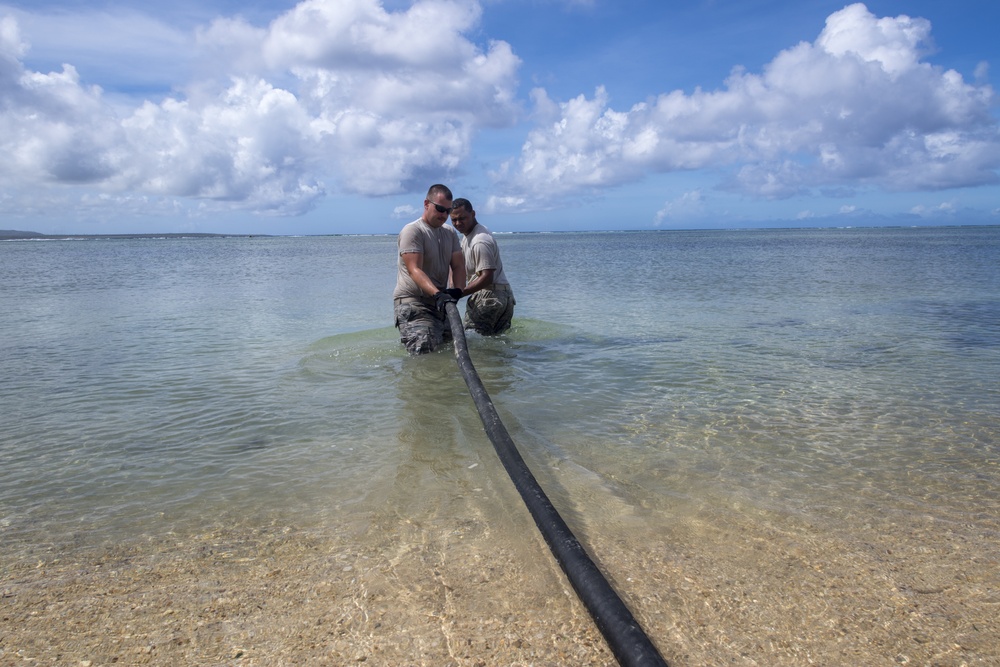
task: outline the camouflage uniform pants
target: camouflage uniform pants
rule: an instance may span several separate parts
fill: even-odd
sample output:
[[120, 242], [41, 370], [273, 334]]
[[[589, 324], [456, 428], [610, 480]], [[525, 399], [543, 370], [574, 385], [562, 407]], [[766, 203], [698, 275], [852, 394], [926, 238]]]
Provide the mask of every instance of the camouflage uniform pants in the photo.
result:
[[464, 323], [465, 329], [472, 329], [482, 335], [496, 335], [502, 333], [510, 328], [514, 307], [516, 303], [514, 296], [509, 286], [505, 285], [499, 285], [473, 293], [468, 299]]
[[447, 321], [439, 312], [435, 306], [419, 299], [396, 299], [394, 303], [395, 326], [399, 329], [401, 342], [412, 355], [432, 352], [445, 342], [452, 340], [451, 331]]

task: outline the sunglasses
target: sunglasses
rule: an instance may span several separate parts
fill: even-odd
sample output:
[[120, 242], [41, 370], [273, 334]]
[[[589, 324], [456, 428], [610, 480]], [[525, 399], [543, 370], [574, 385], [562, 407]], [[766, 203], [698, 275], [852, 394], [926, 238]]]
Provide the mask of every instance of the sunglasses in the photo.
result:
[[453, 207], [447, 208], [438, 204], [428, 201], [428, 203], [431, 203], [437, 211], [438, 213], [442, 213], [449, 214], [453, 209]]

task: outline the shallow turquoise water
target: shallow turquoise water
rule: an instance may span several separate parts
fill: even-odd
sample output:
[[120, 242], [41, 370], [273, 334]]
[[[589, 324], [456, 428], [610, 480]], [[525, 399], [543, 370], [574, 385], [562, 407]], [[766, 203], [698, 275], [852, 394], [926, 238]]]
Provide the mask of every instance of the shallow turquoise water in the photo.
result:
[[[876, 518], [926, 516], [995, 531], [1000, 497], [1000, 228], [933, 228], [498, 235], [518, 303], [513, 332], [495, 340], [469, 335], [472, 358], [515, 441], [556, 504], [582, 532], [613, 515], [633, 514], [636, 541], [692, 509], [741, 507], [783, 513], [842, 532]], [[45, 545], [79, 548], [166, 532], [198, 531], [223, 521], [287, 520], [315, 528], [364, 524], [375, 507], [401, 497], [416, 505], [450, 487], [482, 500], [495, 461], [450, 350], [417, 359], [406, 357], [391, 328], [395, 237], [312, 237], [8, 242], [0, 244], [0, 367], [0, 541], [11, 554]]]

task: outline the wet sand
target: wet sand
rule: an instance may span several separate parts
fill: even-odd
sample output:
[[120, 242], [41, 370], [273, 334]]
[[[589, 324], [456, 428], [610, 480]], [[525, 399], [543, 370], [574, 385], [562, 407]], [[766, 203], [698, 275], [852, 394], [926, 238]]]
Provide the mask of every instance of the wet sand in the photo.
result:
[[[48, 545], [2, 555], [0, 665], [402, 665], [439, 666], [616, 665], [616, 661], [528, 518], [512, 508], [507, 523], [449, 511], [419, 521], [392, 513], [373, 517], [370, 523], [333, 532], [272, 523], [266, 527], [232, 526], [185, 537], [170, 535], [109, 547], [69, 550]], [[907, 525], [879, 520], [852, 531], [850, 539], [786, 518], [713, 510], [691, 515], [669, 532], [637, 541], [628, 525], [612, 525], [581, 537], [670, 665], [1000, 665], [1000, 568], [995, 517], [962, 526], [919, 516]]]

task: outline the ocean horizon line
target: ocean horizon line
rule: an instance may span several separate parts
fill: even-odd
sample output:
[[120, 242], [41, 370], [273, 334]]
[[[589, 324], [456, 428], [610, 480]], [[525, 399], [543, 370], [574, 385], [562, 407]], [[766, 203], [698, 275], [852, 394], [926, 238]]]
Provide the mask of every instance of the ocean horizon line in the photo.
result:
[[[383, 237], [396, 236], [398, 232], [352, 233], [285, 234], [206, 232], [132, 232], [91, 234], [73, 233], [48, 234], [39, 232], [19, 230], [0, 230], [0, 241], [39, 241], [105, 239], [113, 240], [136, 239], [188, 239], [211, 238], [311, 238], [334, 237]], [[604, 229], [491, 231], [496, 235], [592, 234], [609, 234], [654, 233], [721, 232], [800, 231], [877, 229], [934, 229], [985, 228], [1000, 227], [1000, 224], [967, 223], [963, 224], [907, 225], [848, 225], [748, 227], [686, 228]]]

